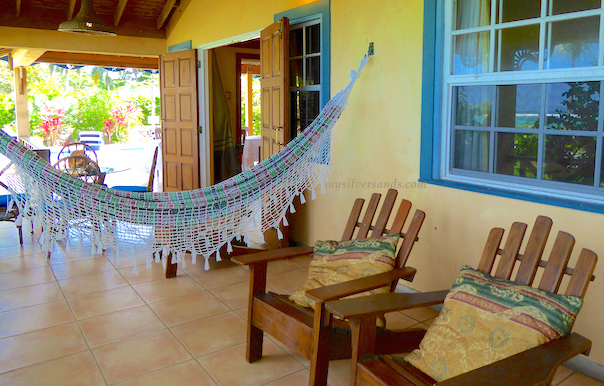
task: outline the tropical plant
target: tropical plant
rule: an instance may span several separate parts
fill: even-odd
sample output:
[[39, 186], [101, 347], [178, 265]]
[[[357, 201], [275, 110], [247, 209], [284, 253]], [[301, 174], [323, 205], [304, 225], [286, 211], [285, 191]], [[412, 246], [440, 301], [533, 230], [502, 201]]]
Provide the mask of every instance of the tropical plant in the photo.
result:
[[72, 138], [77, 140], [79, 131], [104, 131], [105, 126], [104, 122], [111, 117], [112, 101], [112, 94], [108, 91], [96, 88], [91, 88], [79, 94], [74, 104], [68, 109], [66, 118], [69, 126], [73, 128]]
[[136, 102], [132, 101], [127, 101], [120, 103], [111, 110], [111, 117], [104, 121], [104, 130], [106, 137], [106, 143], [121, 142], [127, 141], [130, 127], [141, 123], [142, 114], [142, 110]]
[[65, 115], [63, 110], [59, 109], [49, 108], [45, 107], [41, 115], [42, 119], [41, 129], [43, 130], [43, 134], [44, 142], [46, 146], [54, 146], [60, 143], [60, 139], [64, 129], [64, 119]]

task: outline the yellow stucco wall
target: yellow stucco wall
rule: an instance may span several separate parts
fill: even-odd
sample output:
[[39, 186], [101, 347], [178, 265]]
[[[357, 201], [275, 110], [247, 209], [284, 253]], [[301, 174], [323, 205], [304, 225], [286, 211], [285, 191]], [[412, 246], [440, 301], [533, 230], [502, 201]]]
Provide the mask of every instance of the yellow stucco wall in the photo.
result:
[[[408, 183], [419, 179], [423, 0], [373, 0], [331, 0], [331, 59], [332, 95], [348, 82], [348, 72], [357, 67], [370, 42], [375, 42], [375, 56], [370, 59], [350, 98], [350, 104], [335, 128], [333, 147], [333, 172], [328, 175], [330, 182]], [[497, 226], [508, 229], [513, 221], [522, 221], [532, 225], [536, 216], [542, 214], [551, 217], [555, 223], [548, 249], [560, 228], [576, 236], [576, 250], [571, 259], [575, 262], [581, 247], [587, 247], [604, 257], [604, 238], [600, 234], [604, 224], [603, 215], [429, 185], [424, 188], [400, 189], [400, 195], [412, 201], [415, 207], [424, 210], [427, 216], [417, 244], [408, 262], [419, 270], [412, 287], [422, 291], [449, 288], [462, 264], [476, 265], [490, 228]], [[168, 39], [168, 45], [191, 39], [193, 47], [259, 29], [271, 23], [274, 14], [301, 5], [302, 1], [263, 0], [244, 6], [237, 0], [214, 2], [192, 0]], [[312, 245], [316, 239], [340, 238], [352, 201], [357, 197], [367, 197], [378, 188], [328, 188], [326, 194], [304, 206], [292, 219], [292, 239]], [[590, 286], [584, 307], [574, 329], [595, 341], [590, 359], [604, 365], [604, 338], [600, 332], [604, 319], [599, 309], [599, 299], [604, 298], [604, 262], [596, 270], [596, 281]]]

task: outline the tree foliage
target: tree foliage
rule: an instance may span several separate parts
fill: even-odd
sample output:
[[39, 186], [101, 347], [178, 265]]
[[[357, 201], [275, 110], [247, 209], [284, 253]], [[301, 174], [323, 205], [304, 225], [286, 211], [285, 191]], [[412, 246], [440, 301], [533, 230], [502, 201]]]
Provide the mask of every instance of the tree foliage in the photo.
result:
[[[142, 124], [151, 113], [151, 97], [154, 93], [152, 88], [159, 84], [157, 80], [158, 75], [134, 69], [114, 71], [99, 67], [80, 67], [76, 68], [47, 64], [40, 64], [28, 67], [28, 93], [30, 130], [32, 135], [41, 137], [50, 143], [78, 140], [78, 132], [90, 130], [106, 132], [107, 127], [114, 128], [106, 139], [108, 143], [127, 141], [129, 129], [133, 126]], [[15, 125], [14, 86], [13, 74], [5, 62], [0, 62], [0, 128]], [[59, 110], [62, 118], [53, 120], [49, 117]], [[48, 128], [53, 127], [52, 132], [57, 134], [51, 141]], [[159, 98], [156, 97], [156, 116], [159, 111]], [[50, 121], [59, 126], [48, 126]]]

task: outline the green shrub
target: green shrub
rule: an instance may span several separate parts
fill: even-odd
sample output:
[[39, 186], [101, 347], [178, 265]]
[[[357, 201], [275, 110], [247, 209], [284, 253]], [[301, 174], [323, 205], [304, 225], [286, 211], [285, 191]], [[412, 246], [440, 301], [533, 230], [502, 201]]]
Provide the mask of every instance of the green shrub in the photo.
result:
[[1, 128], [14, 122], [15, 120], [15, 106], [14, 102], [10, 96], [5, 94], [0, 94], [0, 128]]

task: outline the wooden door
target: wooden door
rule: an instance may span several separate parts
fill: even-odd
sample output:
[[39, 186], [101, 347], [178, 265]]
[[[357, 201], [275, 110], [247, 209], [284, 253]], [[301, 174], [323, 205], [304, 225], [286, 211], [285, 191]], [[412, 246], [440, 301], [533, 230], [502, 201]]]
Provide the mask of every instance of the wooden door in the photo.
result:
[[196, 49], [188, 50], [164, 54], [160, 58], [160, 82], [161, 104], [162, 144], [163, 179], [163, 192], [199, 189], [200, 183], [198, 118]]
[[285, 144], [289, 136], [289, 57], [289, 18], [282, 18], [265, 29], [261, 33], [261, 46], [260, 50], [261, 60], [261, 118], [262, 122], [261, 129], [261, 159], [264, 160], [279, 151]]

